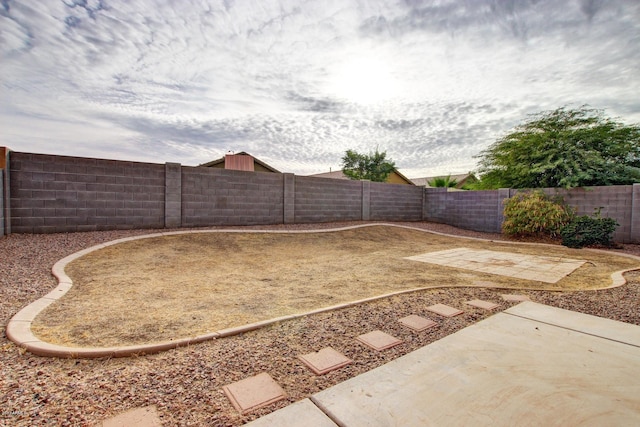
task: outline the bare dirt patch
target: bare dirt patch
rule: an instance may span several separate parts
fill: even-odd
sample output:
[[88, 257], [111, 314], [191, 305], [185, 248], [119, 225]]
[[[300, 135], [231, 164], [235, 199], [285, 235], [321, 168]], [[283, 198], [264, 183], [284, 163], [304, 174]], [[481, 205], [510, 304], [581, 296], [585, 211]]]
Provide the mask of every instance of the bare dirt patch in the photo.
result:
[[[95, 251], [69, 264], [65, 270], [74, 282], [73, 288], [59, 301], [40, 314], [32, 326], [33, 332], [44, 341], [71, 346], [107, 346], [140, 344], [199, 335], [226, 328], [408, 289], [444, 286], [464, 287], [477, 282], [503, 288], [560, 290], [592, 289], [608, 286], [612, 272], [637, 266], [637, 261], [620, 257], [559, 247], [519, 245], [462, 239], [388, 226], [375, 226], [343, 231], [305, 234], [203, 233], [156, 237], [119, 244]], [[586, 263], [567, 277], [553, 284], [413, 262], [404, 257], [457, 247], [466, 247], [535, 255], [585, 259]]]

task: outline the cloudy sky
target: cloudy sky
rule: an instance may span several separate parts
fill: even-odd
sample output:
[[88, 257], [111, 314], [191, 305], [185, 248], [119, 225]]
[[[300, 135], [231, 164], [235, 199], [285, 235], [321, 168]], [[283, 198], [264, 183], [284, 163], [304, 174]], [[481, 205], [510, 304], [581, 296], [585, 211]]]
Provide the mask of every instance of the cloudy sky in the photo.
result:
[[410, 178], [473, 171], [478, 153], [532, 113], [585, 103], [627, 123], [640, 123], [640, 1], [634, 0], [120, 0], [0, 0], [0, 144], [21, 151], [189, 165], [196, 165], [218, 158], [228, 151], [246, 151], [282, 171], [304, 175], [338, 169], [345, 150], [385, 151], [403, 173]]

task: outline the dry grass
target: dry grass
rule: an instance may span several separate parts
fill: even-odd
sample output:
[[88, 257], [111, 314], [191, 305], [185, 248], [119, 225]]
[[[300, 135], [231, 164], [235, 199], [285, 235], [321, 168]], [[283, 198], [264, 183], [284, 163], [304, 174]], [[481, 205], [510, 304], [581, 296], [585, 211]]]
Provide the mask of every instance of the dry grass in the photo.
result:
[[[31, 329], [44, 341], [73, 346], [104, 346], [139, 344], [198, 335], [225, 328], [413, 288], [445, 286], [469, 286], [477, 282], [490, 282], [499, 287], [521, 289], [575, 290], [608, 286], [611, 272], [637, 266], [637, 261], [620, 257], [558, 247], [547, 247], [476, 241], [442, 236], [394, 227], [377, 226], [338, 232], [299, 234], [208, 233], [168, 236], [138, 240], [100, 249], [73, 262], [65, 269], [75, 283], [69, 293], [38, 316]], [[408, 261], [404, 257], [455, 247], [467, 247], [516, 253], [584, 259], [590, 261], [555, 285]]]

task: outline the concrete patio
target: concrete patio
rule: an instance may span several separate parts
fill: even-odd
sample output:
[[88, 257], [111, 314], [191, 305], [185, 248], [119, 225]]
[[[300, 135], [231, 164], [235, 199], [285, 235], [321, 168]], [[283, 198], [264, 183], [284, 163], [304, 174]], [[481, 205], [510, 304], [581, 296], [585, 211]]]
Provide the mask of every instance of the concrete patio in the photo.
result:
[[250, 426], [298, 426], [303, 419], [306, 426], [377, 426], [482, 425], [501, 426], [524, 425], [640, 425], [640, 331], [640, 327], [530, 302], [525, 302], [366, 373], [339, 384], [252, 422]]

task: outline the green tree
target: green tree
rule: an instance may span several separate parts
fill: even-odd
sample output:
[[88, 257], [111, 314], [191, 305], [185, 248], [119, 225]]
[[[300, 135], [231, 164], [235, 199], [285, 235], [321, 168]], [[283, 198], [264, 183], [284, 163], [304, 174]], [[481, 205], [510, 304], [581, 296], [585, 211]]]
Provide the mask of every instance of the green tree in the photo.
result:
[[385, 182], [390, 173], [395, 170], [395, 166], [394, 162], [386, 158], [386, 152], [380, 153], [377, 148], [375, 153], [365, 154], [361, 154], [353, 150], [347, 150], [342, 159], [342, 170], [345, 175], [351, 179], [356, 180], [368, 180], [376, 182]]
[[482, 178], [477, 188], [517, 188], [574, 187], [604, 185], [622, 185], [640, 182], [640, 126], [624, 124], [605, 117], [603, 111], [582, 106], [578, 109], [561, 108], [533, 115], [529, 120], [518, 126], [510, 133], [494, 142], [489, 148], [480, 153], [479, 172]]
[[456, 179], [451, 179], [451, 175], [444, 177], [436, 177], [429, 181], [428, 182], [429, 187], [450, 188], [456, 187], [457, 183]]

